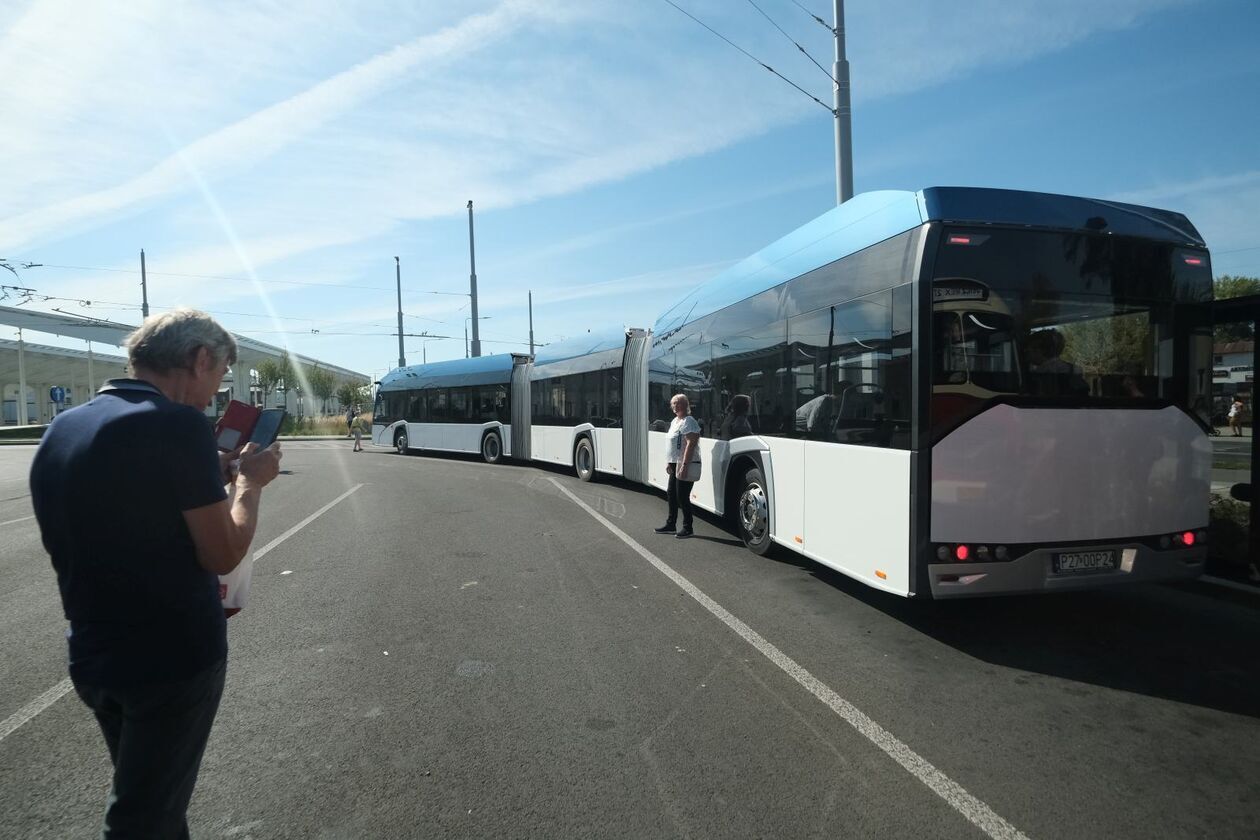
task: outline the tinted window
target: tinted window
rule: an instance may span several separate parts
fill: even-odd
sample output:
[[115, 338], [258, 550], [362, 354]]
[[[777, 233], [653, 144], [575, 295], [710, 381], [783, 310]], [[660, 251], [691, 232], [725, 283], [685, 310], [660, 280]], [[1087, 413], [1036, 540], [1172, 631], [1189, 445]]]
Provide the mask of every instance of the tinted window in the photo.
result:
[[782, 434], [787, 411], [785, 406], [786, 356], [786, 322], [780, 320], [763, 325], [742, 335], [715, 340], [711, 346], [714, 361], [715, 405], [718, 412], [724, 412], [734, 395], [743, 394], [750, 398], [749, 422], [755, 434], [772, 436]]
[[790, 395], [794, 406], [791, 435], [850, 444], [906, 447], [909, 441], [909, 377], [905, 369], [910, 359], [905, 333], [898, 347], [893, 344], [893, 294], [890, 290], [793, 318], [789, 322]]
[[914, 278], [918, 253], [919, 229], [915, 229], [865, 249], [793, 280], [787, 285], [784, 302], [786, 314], [790, 316], [814, 311], [821, 307], [843, 302], [875, 291], [887, 289], [909, 282]]

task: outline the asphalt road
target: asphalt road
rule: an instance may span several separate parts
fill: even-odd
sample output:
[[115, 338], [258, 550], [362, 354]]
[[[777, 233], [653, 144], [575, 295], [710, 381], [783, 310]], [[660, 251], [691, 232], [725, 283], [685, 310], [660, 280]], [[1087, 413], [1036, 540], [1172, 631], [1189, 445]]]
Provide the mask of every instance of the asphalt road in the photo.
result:
[[[206, 838], [655, 837], [1117, 837], [1255, 837], [1260, 808], [1260, 598], [1194, 585], [936, 604], [909, 602], [873, 591], [789, 554], [758, 559], [706, 517], [690, 542], [657, 536], [665, 502], [655, 493], [613, 481], [585, 486], [561, 471], [460, 459], [349, 453], [349, 442], [286, 443], [285, 473], [266, 493], [256, 549], [267, 545], [357, 485], [362, 485], [259, 559], [249, 609], [231, 620], [227, 687], [189, 814], [194, 836]], [[54, 578], [33, 520], [24, 478], [34, 449], [7, 446], [0, 458], [0, 838], [94, 837], [110, 780], [106, 750], [93, 720], [71, 691], [14, 729], [15, 715], [65, 678], [63, 623]], [[561, 491], [564, 487], [657, 559], [659, 567]]]

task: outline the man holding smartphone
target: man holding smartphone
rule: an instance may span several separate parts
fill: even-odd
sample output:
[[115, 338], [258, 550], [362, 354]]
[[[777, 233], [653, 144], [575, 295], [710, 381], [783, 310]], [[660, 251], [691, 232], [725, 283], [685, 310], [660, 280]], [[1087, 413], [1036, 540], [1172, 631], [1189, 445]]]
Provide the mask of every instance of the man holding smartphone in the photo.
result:
[[[69, 671], [78, 695], [93, 712], [103, 732], [115, 772], [102, 837], [188, 838], [185, 814], [224, 685], [227, 643], [218, 576], [234, 569], [247, 552], [255, 531], [262, 488], [279, 474], [280, 445], [219, 454], [204, 412], [237, 354], [234, 338], [205, 313], [181, 309], [147, 319], [126, 341], [133, 379], [110, 380], [90, 402], [59, 415], [46, 431], [31, 468], [32, 499], [44, 543], [56, 571], [69, 628]], [[239, 474], [229, 479], [226, 463], [239, 456]], [[230, 501], [224, 483], [235, 484]]]

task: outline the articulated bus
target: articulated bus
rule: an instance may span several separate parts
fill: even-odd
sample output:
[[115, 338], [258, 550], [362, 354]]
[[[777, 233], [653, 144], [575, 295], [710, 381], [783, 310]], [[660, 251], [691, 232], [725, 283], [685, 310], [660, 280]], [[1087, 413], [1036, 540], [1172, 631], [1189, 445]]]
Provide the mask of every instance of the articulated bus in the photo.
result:
[[[856, 196], [695, 289], [645, 329], [618, 329], [545, 348], [534, 357], [505, 355], [394, 370], [380, 384], [372, 438], [376, 445], [474, 452], [570, 466], [585, 481], [603, 472], [664, 490], [669, 397], [684, 392], [702, 429], [703, 478], [692, 487], [696, 505], [727, 518], [748, 548], [760, 555], [776, 544], [877, 588], [904, 596], [943, 598], [1078, 589], [1114, 583], [1192, 578], [1203, 570], [1210, 489], [1211, 269], [1205, 243], [1190, 222], [1178, 213], [1100, 200], [992, 189], [932, 188], [917, 192], [876, 192]], [[721, 440], [722, 415], [736, 395], [744, 396], [753, 435]]]

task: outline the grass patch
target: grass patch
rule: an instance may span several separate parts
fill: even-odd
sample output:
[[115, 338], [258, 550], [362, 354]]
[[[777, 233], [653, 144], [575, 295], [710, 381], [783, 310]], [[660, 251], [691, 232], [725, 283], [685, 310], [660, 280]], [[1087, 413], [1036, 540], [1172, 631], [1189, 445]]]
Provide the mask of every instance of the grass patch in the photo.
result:
[[[280, 434], [286, 436], [347, 436], [348, 430], [344, 415], [335, 416], [303, 417], [286, 416], [285, 420], [281, 427]], [[371, 414], [361, 414], [362, 421], [370, 430]], [[370, 431], [365, 431], [365, 437], [370, 436]]]
[[1247, 568], [1247, 556], [1249, 533], [1250, 504], [1238, 501], [1228, 497], [1213, 495], [1210, 502], [1209, 547], [1209, 563], [1227, 576], [1236, 576], [1240, 572], [1245, 573]]
[[0, 428], [0, 440], [40, 440], [47, 426], [14, 426], [8, 427]]

